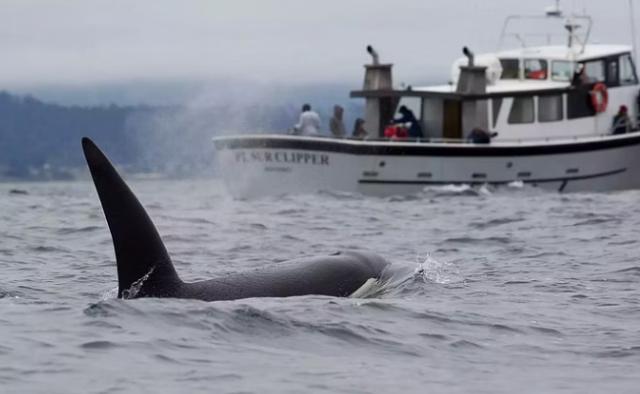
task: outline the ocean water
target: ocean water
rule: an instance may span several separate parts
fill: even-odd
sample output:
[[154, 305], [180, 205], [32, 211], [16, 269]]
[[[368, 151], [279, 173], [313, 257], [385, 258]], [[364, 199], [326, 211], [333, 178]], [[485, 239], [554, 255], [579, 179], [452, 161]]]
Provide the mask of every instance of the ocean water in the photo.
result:
[[[279, 393], [637, 393], [640, 378], [640, 192], [561, 195], [528, 188], [478, 189], [445, 186], [407, 197], [378, 198], [332, 193], [241, 201], [231, 199], [217, 181], [133, 181], [129, 183], [153, 217], [183, 280], [198, 280], [298, 257], [331, 253], [341, 249], [362, 248], [378, 251], [405, 272], [374, 297], [340, 299], [313, 296], [283, 299], [253, 299], [214, 303], [184, 300], [116, 300], [113, 293], [117, 285], [113, 246], [93, 185], [89, 182], [0, 184], [0, 393], [13, 393]], [[9, 193], [18, 188], [29, 194]]]

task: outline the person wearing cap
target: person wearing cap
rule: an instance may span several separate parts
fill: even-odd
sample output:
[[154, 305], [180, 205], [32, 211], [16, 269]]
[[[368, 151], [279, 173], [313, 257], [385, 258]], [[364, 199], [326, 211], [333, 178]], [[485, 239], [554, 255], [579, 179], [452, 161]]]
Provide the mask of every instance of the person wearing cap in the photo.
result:
[[368, 137], [368, 133], [366, 129], [364, 127], [365, 122], [363, 118], [359, 118], [357, 119], [356, 119], [352, 136], [356, 138], [364, 138]]
[[630, 132], [630, 120], [628, 114], [628, 109], [626, 105], [621, 105], [617, 114], [613, 118], [612, 130], [612, 134], [616, 135]]

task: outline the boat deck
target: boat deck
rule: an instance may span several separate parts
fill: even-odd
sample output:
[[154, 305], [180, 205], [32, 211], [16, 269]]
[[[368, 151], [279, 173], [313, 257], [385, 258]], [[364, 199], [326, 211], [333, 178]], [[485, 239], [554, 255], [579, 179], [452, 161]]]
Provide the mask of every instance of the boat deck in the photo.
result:
[[578, 143], [585, 143], [606, 140], [623, 140], [632, 136], [636, 137], [640, 136], [640, 130], [636, 130], [630, 133], [617, 135], [607, 134], [566, 136], [520, 139], [497, 139], [492, 141], [488, 144], [477, 144], [465, 139], [427, 138], [404, 138], [400, 140], [391, 140], [387, 138], [360, 138], [348, 136], [340, 138], [327, 135], [307, 136], [302, 136], [283, 134], [260, 134], [230, 135], [218, 136], [211, 138], [215, 142], [219, 141], [242, 140], [263, 140], [268, 139], [273, 140], [294, 141], [334, 142], [339, 143], [361, 145], [388, 145], [411, 146], [420, 145], [431, 146], [452, 145], [450, 144], [468, 147], [508, 146], [539, 145], [552, 145]]

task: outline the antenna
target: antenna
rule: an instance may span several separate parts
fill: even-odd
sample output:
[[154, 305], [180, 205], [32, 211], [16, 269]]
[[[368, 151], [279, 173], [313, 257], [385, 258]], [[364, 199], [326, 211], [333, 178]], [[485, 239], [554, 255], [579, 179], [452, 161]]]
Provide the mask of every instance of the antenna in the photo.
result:
[[560, 8], [560, 0], [556, 0], [555, 8], [554, 6], [550, 6], [545, 9], [545, 13], [547, 17], [561, 17], [562, 15], [562, 11]]
[[636, 34], [635, 29], [635, 14], [633, 4], [633, 0], [629, 0], [629, 10], [631, 25], [632, 42], [633, 48], [633, 59], [635, 64], [638, 64], [637, 61]]

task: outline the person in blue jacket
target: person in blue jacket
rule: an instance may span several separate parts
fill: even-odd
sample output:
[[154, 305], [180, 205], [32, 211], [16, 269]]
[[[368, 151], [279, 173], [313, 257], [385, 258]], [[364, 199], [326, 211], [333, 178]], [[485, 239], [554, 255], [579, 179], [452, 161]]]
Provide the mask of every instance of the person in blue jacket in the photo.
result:
[[468, 137], [468, 141], [477, 144], [489, 144], [491, 141], [491, 135], [487, 132], [479, 128], [474, 128]]
[[412, 111], [403, 105], [399, 109], [399, 111], [402, 116], [399, 118], [393, 120], [393, 123], [410, 123], [411, 125], [408, 130], [409, 138], [422, 138], [423, 136], [422, 128], [419, 121], [416, 118]]

